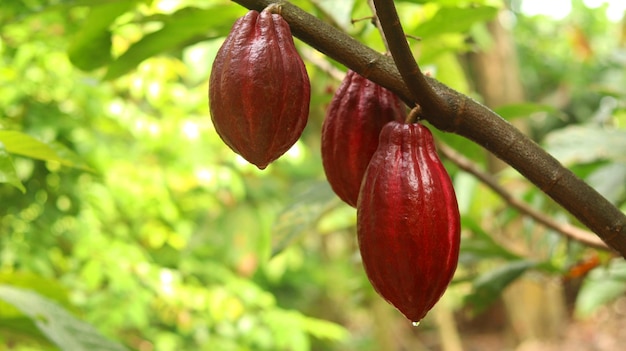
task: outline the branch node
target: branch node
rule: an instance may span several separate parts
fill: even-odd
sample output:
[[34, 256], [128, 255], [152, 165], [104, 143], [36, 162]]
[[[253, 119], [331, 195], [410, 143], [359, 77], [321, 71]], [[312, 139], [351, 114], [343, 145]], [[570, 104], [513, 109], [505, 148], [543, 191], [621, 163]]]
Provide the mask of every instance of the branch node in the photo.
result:
[[373, 57], [369, 59], [361, 73], [358, 73], [365, 78], [368, 78], [373, 70], [378, 59], [377, 57]]
[[353, 25], [358, 22], [360, 22], [366, 20], [370, 20], [370, 22], [374, 25], [376, 25], [376, 21], [377, 21], [375, 16], [368, 16], [364, 17], [355, 19], [351, 19], [351, 24], [353, 24]]
[[265, 11], [267, 11], [273, 14], [277, 14], [282, 16], [282, 5], [280, 2], [276, 2], [268, 5], [264, 10]]

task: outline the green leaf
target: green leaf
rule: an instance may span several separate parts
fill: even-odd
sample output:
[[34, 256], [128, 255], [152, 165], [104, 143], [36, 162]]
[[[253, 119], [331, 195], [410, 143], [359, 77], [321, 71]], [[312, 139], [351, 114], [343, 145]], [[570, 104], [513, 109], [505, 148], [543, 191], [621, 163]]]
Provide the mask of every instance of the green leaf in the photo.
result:
[[608, 129], [595, 125], [573, 125], [554, 131], [547, 135], [544, 141], [544, 145], [548, 152], [560, 161], [566, 165], [586, 163], [602, 160], [611, 160], [617, 162], [626, 163], [626, 130], [612, 129]]
[[71, 63], [76, 67], [84, 71], [92, 71], [109, 63], [112, 59], [111, 53], [112, 41], [112, 34], [108, 29], [94, 33], [86, 32], [80, 32], [70, 44], [68, 48], [68, 56]]
[[65, 166], [79, 169], [91, 172], [95, 172], [95, 170], [85, 163], [81, 157], [76, 153], [63, 144], [56, 142], [52, 142], [47, 144], [57, 155], [61, 164]]
[[261, 315], [263, 320], [269, 328], [273, 330], [275, 349], [287, 349], [295, 351], [306, 350], [310, 350], [310, 340], [306, 336], [302, 327], [303, 321], [303, 316], [299, 311], [285, 310], [267, 310]]
[[23, 193], [27, 192], [24, 186], [21, 182], [15, 170], [11, 156], [8, 153], [0, 138], [0, 183], [6, 183], [15, 187]]
[[[71, 307], [69, 302], [68, 291], [58, 281], [42, 277], [32, 273], [7, 271], [9, 272], [0, 272], [0, 284], [4, 284], [16, 287], [33, 290], [61, 304], [67, 308]], [[23, 315], [18, 309], [7, 303], [0, 300], [0, 331], [10, 333], [10, 335], [23, 335], [41, 342], [47, 342], [46, 338], [31, 319]]]
[[82, 70], [86, 71], [90, 71], [103, 66], [111, 61], [112, 34], [109, 28], [115, 19], [136, 5], [136, 1], [120, 0], [121, 1], [110, 2], [98, 5], [92, 7], [89, 14], [85, 20], [83, 26], [77, 33], [71, 42], [68, 48], [68, 56], [72, 64]]
[[522, 259], [521, 257], [511, 252], [498, 243], [488, 234], [469, 216], [463, 216], [462, 219], [463, 226], [471, 231], [473, 235], [469, 238], [465, 238], [461, 243], [460, 258], [460, 262], [470, 262], [492, 258], [501, 258], [509, 261]]
[[498, 11], [497, 7], [482, 6], [484, 7], [469, 7], [465, 8], [451, 7], [441, 7], [431, 19], [419, 25], [412, 34], [422, 37], [428, 38], [446, 33], [466, 33], [475, 23], [487, 21], [495, 17]]
[[438, 70], [436, 74], [436, 79], [458, 91], [467, 93], [467, 92], [471, 91], [470, 86], [465, 76], [463, 68], [459, 62], [457, 53], [452, 51], [445, 52], [438, 52], [433, 58], [433, 63], [439, 67], [445, 67], [445, 69]]
[[304, 316], [303, 319], [304, 329], [308, 331], [310, 334], [319, 339], [325, 339], [335, 341], [340, 341], [346, 339], [349, 335], [348, 331], [342, 326], [335, 323], [324, 320]]
[[[0, 340], [2, 340], [1, 336], [5, 333], [13, 337], [17, 336], [26, 337], [30, 340], [35, 340], [39, 342], [49, 343], [48, 339], [41, 332], [30, 318], [22, 316], [18, 317], [8, 317], [0, 316]], [[0, 308], [4, 308], [4, 306], [0, 306]]]
[[319, 0], [314, 3], [319, 7], [338, 24], [345, 29], [350, 27], [352, 23], [352, 11], [354, 7], [355, 0], [345, 0], [341, 1], [331, 0]]
[[575, 310], [576, 315], [583, 318], [589, 316], [600, 307], [614, 300], [623, 295], [626, 291], [626, 262], [622, 259], [614, 259], [608, 267], [598, 267], [589, 272], [583, 283], [576, 299]]
[[465, 302], [470, 305], [475, 313], [479, 313], [483, 311], [497, 299], [501, 295], [503, 290], [511, 283], [529, 269], [536, 266], [537, 263], [526, 260], [520, 260], [507, 263], [493, 270], [487, 272], [477, 277], [473, 283], [473, 292], [465, 297]]
[[236, 6], [224, 5], [205, 9], [186, 7], [165, 18], [164, 26], [159, 30], [146, 35], [110, 64], [104, 79], [109, 80], [117, 78], [131, 71], [140, 63], [146, 59], [160, 53], [185, 46], [214, 37], [221, 36], [230, 28], [237, 17], [241, 14], [241, 10]]
[[617, 204], [624, 200], [626, 196], [626, 163], [611, 163], [599, 167], [586, 178], [589, 184], [601, 194], [614, 204]]
[[311, 184], [306, 190], [294, 197], [294, 201], [283, 210], [278, 216], [275, 222], [272, 232], [272, 257], [281, 252], [309, 229], [315, 226], [315, 224], [329, 209], [338, 204], [336, 196], [326, 181], [319, 181]]
[[[29, 272], [20, 272], [8, 271], [6, 272], [0, 272], [0, 284], [10, 285], [16, 287], [32, 290], [59, 303], [66, 308], [71, 308], [68, 291], [61, 283], [56, 280], [48, 278]], [[6, 311], [0, 310], [0, 316]]]
[[9, 153], [32, 158], [45, 161], [55, 161], [60, 163], [65, 166], [87, 170], [89, 169], [72, 151], [59, 144], [49, 145], [21, 132], [15, 131], [0, 130], [0, 142], [4, 144], [4, 148]]
[[523, 117], [527, 117], [532, 114], [542, 112], [546, 112], [554, 114], [559, 111], [553, 107], [549, 105], [530, 103], [519, 103], [517, 104], [512, 104], [504, 105], [494, 109], [496, 113], [505, 119], [510, 120], [516, 118]]
[[62, 350], [89, 351], [117, 351], [128, 350], [120, 344], [107, 339], [102, 335], [91, 325], [77, 319], [67, 311], [54, 302], [32, 291], [7, 285], [0, 285], [0, 299], [12, 305], [18, 309], [32, 320], [40, 331], [50, 340]]

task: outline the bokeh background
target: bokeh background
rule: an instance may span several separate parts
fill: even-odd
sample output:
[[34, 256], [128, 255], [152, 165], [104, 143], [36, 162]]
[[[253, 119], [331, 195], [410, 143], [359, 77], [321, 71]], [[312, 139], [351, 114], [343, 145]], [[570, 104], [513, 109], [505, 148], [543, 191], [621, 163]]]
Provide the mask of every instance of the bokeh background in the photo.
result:
[[[445, 157], [444, 162], [455, 184], [463, 219], [462, 252], [455, 279], [443, 298], [416, 329], [374, 292], [362, 270], [355, 234], [355, 210], [339, 201], [326, 182], [320, 159], [320, 133], [325, 110], [347, 68], [296, 40], [311, 79], [312, 95], [309, 121], [300, 142], [263, 172], [243, 160], [222, 144], [211, 123], [206, 90], [213, 57], [235, 19], [248, 11], [235, 2], [213, 0], [2, 0], [0, 7], [0, 346], [0, 350], [208, 350], [212, 351], [401, 350], [621, 350], [626, 340], [626, 263], [609, 252], [588, 247], [555, 230], [545, 228]], [[521, 129], [620, 208], [626, 210], [626, 22], [623, 1], [396, 0], [414, 54], [426, 72], [450, 86], [486, 104]], [[511, 195], [562, 224], [581, 225], [512, 169], [471, 142], [458, 136], [435, 132], [439, 144], [453, 148], [497, 180]], [[298, 0], [291, 2], [377, 50], [385, 50], [366, 1]]]

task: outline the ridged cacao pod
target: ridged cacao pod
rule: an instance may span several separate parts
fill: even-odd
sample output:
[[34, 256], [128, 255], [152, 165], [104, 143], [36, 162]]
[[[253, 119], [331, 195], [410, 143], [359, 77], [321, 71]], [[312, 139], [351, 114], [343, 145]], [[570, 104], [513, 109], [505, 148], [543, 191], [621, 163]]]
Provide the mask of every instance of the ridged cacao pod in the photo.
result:
[[382, 130], [379, 145], [366, 171], [361, 187], [357, 209], [357, 230], [360, 251], [366, 273], [375, 290], [413, 322], [419, 322], [442, 296], [453, 276], [458, 262], [460, 239], [460, 217], [455, 194], [450, 178], [437, 154], [431, 132], [422, 124], [405, 124], [390, 121]]
[[251, 10], [243, 17], [237, 20], [218, 52], [212, 67], [209, 84], [209, 101], [212, 120], [218, 134], [229, 147], [248, 161], [262, 169], [285, 153], [300, 138], [308, 118], [310, 95], [310, 83], [304, 64], [295, 47], [289, 26], [280, 15], [271, 13], [267, 9], [260, 13]]
[[328, 181], [334, 191], [343, 201], [352, 206], [356, 207], [361, 182], [366, 169], [373, 154], [377, 149], [380, 132], [385, 124], [392, 120], [401, 121], [406, 117], [406, 111], [403, 102], [392, 92], [354, 72], [349, 70], [330, 103], [322, 128], [321, 153], [324, 170]]

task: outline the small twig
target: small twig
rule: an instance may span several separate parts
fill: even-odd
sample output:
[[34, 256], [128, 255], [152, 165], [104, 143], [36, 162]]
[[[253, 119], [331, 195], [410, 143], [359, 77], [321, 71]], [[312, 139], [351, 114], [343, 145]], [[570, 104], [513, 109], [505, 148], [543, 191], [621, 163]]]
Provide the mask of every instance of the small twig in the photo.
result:
[[576, 227], [566, 223], [560, 223], [513, 196], [502, 186], [497, 181], [494, 177], [487, 173], [482, 171], [477, 165], [457, 152], [452, 148], [442, 143], [438, 143], [438, 148], [441, 153], [461, 169], [473, 175], [491, 189], [510, 205], [515, 208], [520, 212], [532, 218], [539, 223], [570, 238], [594, 248], [605, 250], [609, 250], [606, 244], [593, 233]]
[[391, 53], [395, 63], [414, 101], [420, 105], [425, 114], [430, 115], [434, 114], [438, 115], [449, 109], [443, 101], [435, 92], [426, 79], [412, 53], [397, 13], [393, 0], [373, 0], [375, 5], [376, 13], [388, 44]]
[[421, 41], [422, 39], [421, 37], [413, 35], [407, 34], [406, 33], [406, 37], [417, 41]]
[[360, 18], [352, 19], [351, 18], [351, 22], [353, 25], [359, 22], [361, 22], [367, 20], [371, 22], [372, 22], [373, 25], [377, 17], [373, 16], [368, 16]]
[[373, 18], [372, 20], [373, 24], [377, 27], [378, 31], [382, 37], [383, 43], [385, 47], [387, 52], [389, 52], [389, 46], [379, 19], [376, 13], [376, 9], [373, 0], [368, 0], [368, 4], [373, 14]]

